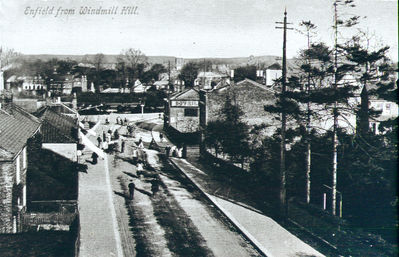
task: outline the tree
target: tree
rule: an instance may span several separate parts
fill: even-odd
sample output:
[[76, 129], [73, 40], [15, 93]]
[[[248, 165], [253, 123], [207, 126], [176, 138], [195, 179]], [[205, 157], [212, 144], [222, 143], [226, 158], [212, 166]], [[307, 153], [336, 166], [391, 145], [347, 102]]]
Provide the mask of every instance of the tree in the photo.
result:
[[154, 64], [149, 70], [144, 72], [142, 78], [141, 77], [142, 82], [147, 83], [151, 82], [153, 80], [158, 80], [160, 74], [165, 72], [167, 71], [165, 67], [161, 64]]
[[4, 48], [1, 46], [0, 47], [0, 69], [1, 69], [17, 61], [20, 56], [20, 53], [14, 51], [14, 49], [10, 49]]
[[215, 153], [215, 156], [218, 157], [218, 153], [222, 148], [224, 136], [225, 130], [226, 132], [225, 122], [221, 120], [217, 120], [213, 121], [209, 121], [207, 125], [205, 131], [205, 136], [204, 143], [208, 146], [214, 149]]
[[124, 64], [121, 66], [124, 66], [127, 77], [132, 81], [141, 77], [144, 71], [144, 70], [148, 64], [148, 58], [141, 50], [132, 48], [130, 48], [122, 51], [118, 59], [119, 59], [119, 63]]
[[190, 62], [186, 64], [185, 64], [180, 72], [180, 73], [178, 76], [179, 79], [184, 81], [186, 87], [194, 87], [194, 82], [198, 75], [200, 68], [198, 63]]
[[243, 166], [246, 159], [250, 155], [249, 138], [249, 128], [247, 124], [240, 119], [243, 113], [236, 101], [235, 91], [231, 91], [226, 93], [224, 105], [221, 110], [220, 120], [209, 122], [205, 130], [205, 140], [206, 144], [214, 148], [217, 154], [221, 149], [225, 155], [227, 154], [231, 162], [239, 162]]
[[367, 33], [360, 31], [358, 35], [353, 36], [351, 41], [346, 42], [346, 44], [342, 47], [346, 54], [347, 59], [352, 62], [357, 76], [356, 77], [358, 81], [362, 86], [360, 108], [358, 112], [358, 124], [357, 128], [359, 133], [363, 135], [368, 133], [370, 128], [369, 121], [369, 117], [377, 114], [370, 112], [369, 105], [369, 100], [370, 94], [374, 91], [370, 91], [372, 84], [376, 85], [377, 81], [380, 85], [389, 81], [389, 76], [384, 76], [384, 73], [379, 71], [379, 65], [385, 66], [388, 59], [386, 55], [389, 48], [388, 46], [376, 49], [372, 49], [371, 43], [371, 39]]
[[224, 121], [226, 130], [224, 130], [224, 139], [222, 142], [223, 152], [229, 154], [231, 161], [239, 161], [243, 165], [245, 160], [249, 155], [249, 149], [248, 138], [249, 140], [248, 125], [240, 120], [243, 112], [236, 102], [236, 96], [234, 91], [230, 91], [231, 95], [226, 93], [225, 103], [221, 111], [222, 117]]
[[234, 70], [234, 81], [237, 82], [243, 80], [247, 78], [252, 80], [256, 80], [256, 66], [252, 65], [248, 65], [246, 66], [238, 67], [238, 68]]
[[[307, 110], [306, 125], [306, 142], [307, 146], [306, 157], [306, 202], [310, 204], [310, 193], [311, 181], [310, 177], [311, 171], [311, 151], [310, 128], [311, 115], [310, 106], [310, 101], [307, 101], [306, 106]], [[310, 49], [311, 41], [311, 34], [314, 34], [315, 28], [316, 30], [316, 25], [314, 25], [310, 20], [308, 21], [301, 21], [300, 26], [304, 27], [307, 39], [307, 49], [309, 50]], [[311, 74], [312, 73], [308, 72], [306, 88], [306, 93], [309, 97], [310, 91], [311, 78]], [[306, 64], [310, 66], [310, 59], [306, 57]]]
[[104, 54], [100, 53], [99, 53], [94, 56], [93, 57], [91, 61], [91, 62], [94, 66], [97, 72], [99, 72], [103, 69], [104, 61], [105, 63], [105, 58]]

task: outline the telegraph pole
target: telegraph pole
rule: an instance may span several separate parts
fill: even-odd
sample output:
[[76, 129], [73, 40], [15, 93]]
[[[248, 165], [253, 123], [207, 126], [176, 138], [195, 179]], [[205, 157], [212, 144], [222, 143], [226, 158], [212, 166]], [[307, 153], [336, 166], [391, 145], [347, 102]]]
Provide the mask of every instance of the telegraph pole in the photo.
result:
[[[337, 135], [338, 123], [338, 117], [337, 102], [336, 99], [334, 103], [333, 116], [334, 121], [333, 126], [333, 169], [332, 174], [333, 172], [332, 183], [332, 215], [336, 215], [336, 205], [337, 183], [337, 155], [338, 139]], [[335, 95], [337, 92], [337, 85], [338, 81], [337, 77], [338, 57], [338, 51], [337, 47], [338, 43], [338, 25], [337, 4], [337, 0], [334, 3], [334, 89]]]
[[282, 109], [281, 110], [281, 131], [280, 154], [280, 191], [279, 195], [280, 205], [280, 214], [284, 220], [287, 216], [288, 208], [286, 201], [286, 177], [285, 158], [286, 148], [285, 144], [286, 122], [286, 113], [284, 109], [285, 107], [285, 96], [287, 79], [286, 54], [287, 28], [291, 30], [293, 29], [286, 26], [293, 23], [287, 23], [287, 13], [285, 8], [284, 15], [284, 22], [275, 22], [278, 24], [283, 24], [283, 27], [275, 27], [278, 29], [283, 29], [283, 47], [282, 70], [282, 87], [280, 99]]
[[171, 69], [170, 66], [170, 61], [168, 61], [168, 91], [167, 89], [168, 93], [170, 90], [170, 83], [171, 85], [170, 80]]

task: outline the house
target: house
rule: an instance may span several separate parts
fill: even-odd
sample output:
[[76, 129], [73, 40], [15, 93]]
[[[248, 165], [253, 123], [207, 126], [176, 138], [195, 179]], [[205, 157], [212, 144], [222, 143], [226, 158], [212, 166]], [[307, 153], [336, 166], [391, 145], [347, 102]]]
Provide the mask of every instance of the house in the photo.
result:
[[179, 133], [194, 133], [198, 132], [199, 128], [199, 92], [195, 89], [191, 88], [181, 92], [176, 93], [172, 95], [167, 99], [165, 109], [164, 122], [164, 126], [168, 128], [172, 128]]
[[35, 115], [40, 119], [42, 123], [41, 132], [43, 137], [42, 140], [42, 148], [50, 150], [56, 153], [73, 161], [77, 161], [77, 146], [79, 142], [78, 133], [78, 121], [77, 117], [75, 117], [63, 114], [66, 110], [65, 111], [65, 106], [59, 105], [51, 105], [43, 108]]
[[33, 137], [39, 132], [41, 124], [37, 118], [12, 103], [12, 95], [6, 95], [1, 93], [0, 114], [0, 233], [15, 233], [20, 231], [21, 224], [21, 214], [26, 211], [26, 200], [27, 198], [26, 183], [28, 162], [27, 149], [28, 140]]
[[194, 85], [198, 86], [201, 85], [201, 89], [208, 90], [212, 89], [213, 87], [221, 81], [225, 79], [229, 79], [227, 75], [222, 74], [214, 72], [199, 72], [198, 76], [197, 77], [194, 82]]
[[147, 87], [140, 82], [141, 81], [137, 79], [134, 84], [133, 88], [133, 92], [136, 93], [142, 93], [146, 92], [147, 88]]
[[282, 76], [282, 69], [280, 65], [281, 64], [275, 63], [271, 65], [264, 70], [257, 70], [257, 77], [262, 78], [263, 80], [263, 84], [265, 84], [267, 86], [271, 87], [275, 85], [275, 81], [281, 78]]

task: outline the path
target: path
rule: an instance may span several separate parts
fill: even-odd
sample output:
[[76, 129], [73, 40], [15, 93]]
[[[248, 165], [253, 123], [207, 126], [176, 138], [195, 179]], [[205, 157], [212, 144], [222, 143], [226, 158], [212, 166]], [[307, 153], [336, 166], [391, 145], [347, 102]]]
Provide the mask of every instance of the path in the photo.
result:
[[[120, 257], [123, 256], [121, 244], [119, 235], [119, 231], [112, 199], [107, 156], [104, 160], [100, 159], [96, 165], [88, 164], [87, 173], [79, 173], [79, 195], [78, 199], [79, 203], [80, 223], [80, 256], [84, 257], [89, 256], [103, 257], [116, 256]], [[89, 157], [85, 155], [80, 159], [85, 161]]]

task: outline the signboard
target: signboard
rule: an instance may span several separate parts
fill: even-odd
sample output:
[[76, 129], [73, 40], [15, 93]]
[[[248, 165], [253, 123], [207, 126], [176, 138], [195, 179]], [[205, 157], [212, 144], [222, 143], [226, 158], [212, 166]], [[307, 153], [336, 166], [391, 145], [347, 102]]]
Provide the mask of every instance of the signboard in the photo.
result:
[[171, 106], [174, 107], [198, 107], [199, 103], [200, 102], [196, 100], [192, 101], [176, 100], [172, 100], [171, 102]]

